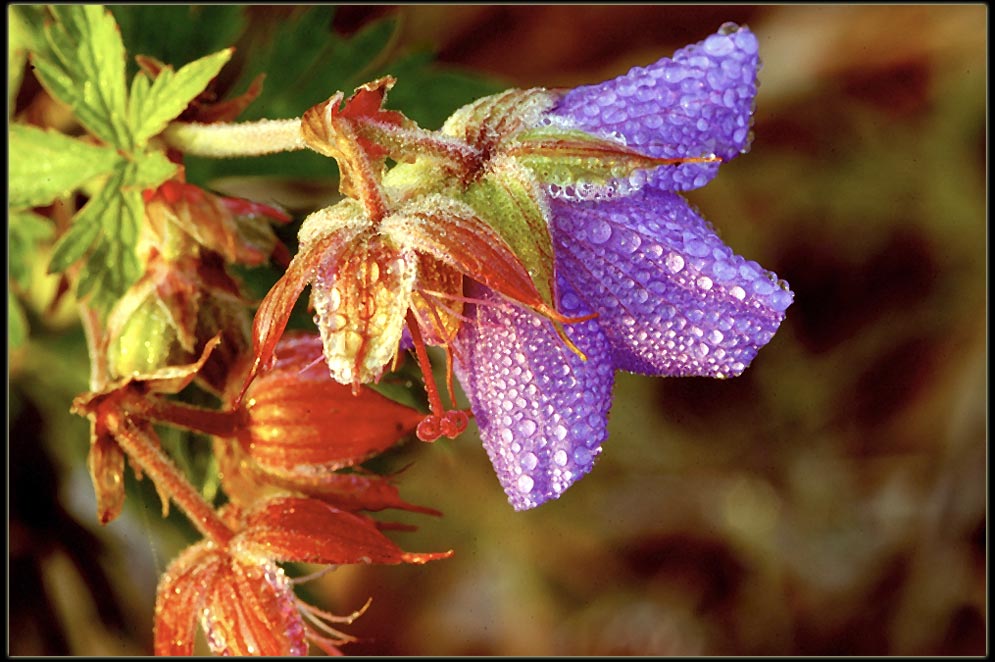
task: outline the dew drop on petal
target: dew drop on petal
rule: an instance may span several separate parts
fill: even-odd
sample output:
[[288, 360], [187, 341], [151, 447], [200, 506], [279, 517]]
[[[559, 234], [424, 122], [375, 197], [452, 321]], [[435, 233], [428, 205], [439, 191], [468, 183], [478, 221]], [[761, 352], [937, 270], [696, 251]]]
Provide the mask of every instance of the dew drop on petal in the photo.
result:
[[523, 474], [518, 479], [517, 483], [517, 487], [519, 491], [526, 494], [532, 491], [534, 484], [534, 480], [530, 476]]
[[601, 244], [607, 241], [611, 238], [612, 230], [610, 225], [604, 221], [596, 221], [589, 229], [589, 238], [592, 243]]
[[683, 257], [676, 253], [670, 253], [665, 259], [665, 263], [670, 270], [674, 273], [678, 273], [683, 269], [685, 264]]
[[566, 451], [561, 449], [554, 454], [553, 459], [556, 464], [560, 466], [564, 466], [567, 464], [568, 458]]

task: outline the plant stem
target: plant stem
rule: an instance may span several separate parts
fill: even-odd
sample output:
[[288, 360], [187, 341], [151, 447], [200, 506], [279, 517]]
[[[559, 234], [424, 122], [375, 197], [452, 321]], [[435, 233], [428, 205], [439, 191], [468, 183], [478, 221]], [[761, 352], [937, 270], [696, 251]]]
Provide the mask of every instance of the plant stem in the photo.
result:
[[244, 421], [244, 410], [240, 409], [232, 411], [218, 411], [170, 400], [160, 397], [142, 399], [139, 405], [143, 414], [155, 420], [200, 433], [224, 437], [233, 437]]
[[247, 157], [305, 149], [305, 144], [301, 135], [301, 118], [280, 120], [264, 120], [240, 123], [215, 123], [207, 124], [174, 122], [169, 125], [162, 135], [168, 145], [188, 155], [216, 158]]
[[169, 496], [203, 534], [221, 546], [226, 545], [234, 535], [232, 531], [220, 518], [215, 510], [194, 488], [157, 444], [155, 443], [123, 413], [112, 410], [105, 413], [105, 422], [121, 448], [154, 482], [158, 489]]

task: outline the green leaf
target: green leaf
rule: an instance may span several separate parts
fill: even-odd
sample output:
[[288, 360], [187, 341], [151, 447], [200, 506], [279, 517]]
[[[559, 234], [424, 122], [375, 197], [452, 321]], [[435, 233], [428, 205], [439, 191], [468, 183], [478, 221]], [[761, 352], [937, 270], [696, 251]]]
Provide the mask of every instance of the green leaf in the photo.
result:
[[[48, 268], [48, 273], [58, 273], [64, 271], [71, 265], [84, 256], [97, 237], [100, 231], [99, 219], [91, 215], [77, 214], [69, 228], [57, 241], [54, 247]], [[101, 194], [107, 189], [101, 189]]]
[[201, 93], [231, 57], [233, 49], [229, 48], [199, 59], [186, 65], [174, 73], [171, 67], [163, 68], [150, 86], [145, 73], [139, 72], [133, 80], [128, 110], [131, 129], [136, 147], [141, 148], [145, 146], [149, 138], [163, 131], [169, 121], [180, 115], [197, 95]]
[[93, 134], [116, 147], [127, 150], [131, 148], [132, 142], [126, 122], [125, 50], [119, 31], [112, 15], [100, 5], [56, 5], [49, 8], [57, 21], [46, 28], [47, 47], [34, 53], [32, 59], [39, 80], [52, 96], [70, 106], [79, 121]]
[[177, 164], [171, 161], [161, 152], [148, 152], [140, 155], [129, 170], [128, 178], [123, 182], [123, 186], [130, 190], [136, 190], [140, 192], [147, 189], [154, 189], [167, 180], [174, 176], [178, 168]]
[[114, 148], [91, 145], [58, 132], [15, 123], [9, 130], [10, 147], [9, 168], [9, 206], [16, 208], [48, 205], [56, 198], [71, 192], [93, 177], [111, 172], [122, 160]]
[[22, 287], [28, 288], [30, 272], [28, 261], [30, 257], [36, 254], [36, 244], [41, 241], [49, 239], [55, 234], [52, 222], [48, 219], [29, 211], [14, 211], [9, 214], [8, 253], [8, 264], [9, 276]]
[[49, 271], [61, 271], [90, 252], [81, 270], [76, 294], [79, 299], [90, 296], [90, 304], [104, 315], [139, 276], [141, 269], [135, 250], [139, 230], [144, 214], [144, 206], [139, 185], [139, 165], [129, 164], [116, 170], [102, 189], [80, 210], [67, 233], [58, 241], [49, 267]]
[[241, 89], [262, 72], [267, 74], [263, 91], [244, 115], [244, 119], [275, 118], [299, 116], [304, 109], [331, 96], [338, 88], [326, 89], [316, 98], [304, 98], [294, 90], [313, 70], [325, 80], [336, 72], [353, 71], [352, 62], [331, 60], [324, 56], [332, 47], [332, 42], [340, 38], [332, 32], [331, 22], [335, 9], [329, 5], [303, 8], [296, 7], [290, 16], [273, 22], [272, 29], [255, 33], [258, 37], [246, 45], [246, 51], [253, 54], [243, 71], [237, 88]]
[[25, 315], [20, 303], [8, 287], [8, 349], [15, 349], [23, 345], [27, 339], [28, 333], [28, 323]]

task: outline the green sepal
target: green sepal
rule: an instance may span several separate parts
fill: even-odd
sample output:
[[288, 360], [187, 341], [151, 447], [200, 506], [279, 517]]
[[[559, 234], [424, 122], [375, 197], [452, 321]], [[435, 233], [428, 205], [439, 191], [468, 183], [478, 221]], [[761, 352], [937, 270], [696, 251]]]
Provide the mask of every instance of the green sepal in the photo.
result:
[[57, 198], [70, 193], [92, 178], [109, 173], [123, 160], [117, 151], [109, 147], [92, 145], [53, 130], [44, 130], [30, 125], [14, 124], [9, 127], [9, 206], [15, 208], [42, 206], [50, 204]]
[[562, 186], [569, 186], [580, 183], [602, 187], [610, 184], [614, 181], [627, 178], [637, 170], [652, 168], [672, 162], [672, 160], [654, 158], [635, 151], [622, 144], [581, 131], [550, 126], [544, 126], [520, 132], [506, 148], [506, 153], [531, 170], [541, 183]]
[[511, 159], [502, 157], [493, 160], [491, 170], [477, 181], [466, 188], [461, 197], [489, 225], [504, 239], [524, 266], [545, 303], [552, 309], [556, 307], [553, 298], [554, 264], [552, 241], [548, 225], [548, 212], [540, 186], [528, 169]]

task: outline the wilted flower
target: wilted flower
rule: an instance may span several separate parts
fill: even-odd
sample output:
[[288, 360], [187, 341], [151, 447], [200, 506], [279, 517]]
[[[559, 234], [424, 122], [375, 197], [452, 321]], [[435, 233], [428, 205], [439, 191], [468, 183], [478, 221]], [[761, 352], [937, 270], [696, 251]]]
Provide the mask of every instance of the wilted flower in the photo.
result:
[[[733, 254], [677, 192], [706, 184], [720, 164], [748, 148], [758, 66], [757, 40], [748, 30], [729, 24], [701, 43], [607, 83], [568, 91], [514, 90], [482, 99], [457, 111], [438, 132], [423, 131], [398, 113], [381, 110], [389, 78], [365, 85], [340, 109], [341, 93], [303, 115], [302, 136], [309, 147], [339, 160], [345, 201], [306, 218], [300, 234], [301, 251], [259, 308], [253, 329], [258, 368], [269, 361], [294, 302], [308, 282], [328, 365], [335, 380], [356, 385], [376, 379], [395, 357], [406, 326], [424, 373], [433, 413], [417, 430], [423, 440], [458, 433], [433, 384], [424, 344], [444, 345], [469, 399], [486, 449], [514, 508], [530, 508], [558, 495], [591, 468], [605, 438], [615, 369], [658, 375], [727, 377], [740, 374], [777, 329], [792, 298], [785, 284], [756, 264]], [[386, 157], [399, 163], [387, 172]]]
[[204, 630], [209, 649], [215, 654], [238, 655], [305, 655], [310, 641], [331, 654], [339, 653], [337, 646], [353, 640], [328, 624], [337, 621], [351, 622], [359, 613], [344, 618], [334, 617], [296, 598], [291, 580], [275, 561], [289, 561], [323, 564], [375, 564], [422, 563], [451, 556], [452, 552], [432, 553], [411, 553], [403, 551], [377, 529], [375, 522], [363, 516], [343, 511], [318, 500], [285, 496], [273, 498], [243, 515], [235, 508], [228, 508], [224, 516], [236, 533], [224, 546], [208, 540], [190, 546], [172, 562], [158, 585], [155, 613], [154, 648], [156, 655], [192, 655], [198, 625]]

